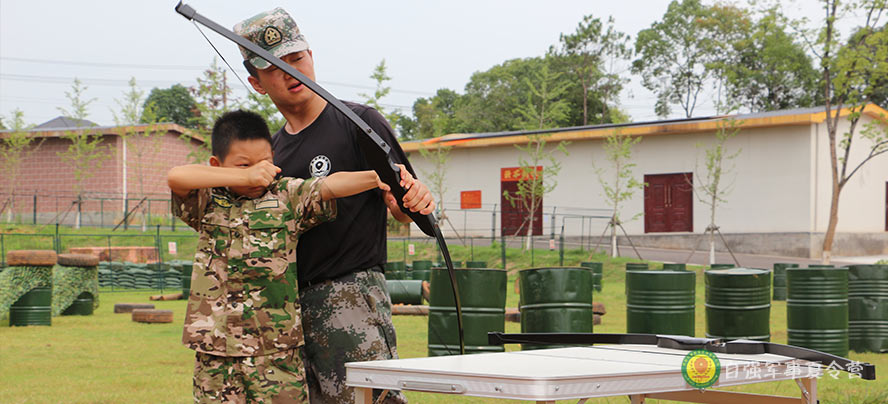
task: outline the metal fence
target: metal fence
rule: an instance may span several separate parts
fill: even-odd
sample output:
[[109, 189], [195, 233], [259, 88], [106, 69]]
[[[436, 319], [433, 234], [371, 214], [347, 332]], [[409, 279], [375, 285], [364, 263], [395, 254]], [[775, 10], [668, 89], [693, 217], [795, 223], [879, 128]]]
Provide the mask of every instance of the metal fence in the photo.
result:
[[85, 193], [79, 196], [70, 193], [30, 192], [17, 191], [11, 194], [7, 193], [0, 196], [0, 223], [41, 225], [48, 224], [75, 225], [78, 215], [81, 221], [79, 225], [89, 227], [114, 227], [119, 226], [123, 228], [162, 225], [173, 230], [180, 225], [171, 214], [171, 199], [169, 194], [148, 194], [137, 197], [125, 197], [119, 194], [97, 193]]

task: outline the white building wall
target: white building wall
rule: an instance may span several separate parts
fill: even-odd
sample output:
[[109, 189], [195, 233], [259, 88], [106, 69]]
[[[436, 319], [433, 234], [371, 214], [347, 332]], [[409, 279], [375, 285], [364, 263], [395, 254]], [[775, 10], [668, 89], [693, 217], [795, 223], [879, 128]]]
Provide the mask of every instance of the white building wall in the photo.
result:
[[[733, 189], [717, 212], [717, 223], [723, 232], [740, 233], [763, 232], [806, 232], [811, 230], [812, 218], [810, 198], [812, 184], [810, 164], [811, 127], [806, 126], [744, 130], [728, 142], [729, 151], [742, 150], [734, 162], [734, 177], [724, 180], [733, 184]], [[459, 231], [466, 225], [470, 235], [490, 236], [491, 218], [490, 210], [500, 205], [500, 168], [517, 166], [520, 152], [513, 145], [475, 148], [452, 148], [447, 168], [447, 192], [444, 199], [450, 220]], [[564, 223], [566, 235], [592, 234], [596, 237], [605, 229], [609, 213], [595, 170], [595, 166], [609, 170], [603, 148], [603, 139], [575, 141], [568, 146], [569, 156], [558, 154], [562, 165], [557, 188], [544, 198], [544, 234], [550, 234], [552, 208], [557, 206], [556, 235]], [[634, 174], [640, 182], [645, 174], [694, 172], [695, 185], [699, 183], [704, 167], [704, 147], [715, 138], [713, 133], [647, 136], [633, 150]], [[631, 234], [644, 234], [644, 218], [640, 214], [636, 220], [627, 220], [644, 211], [644, 190], [638, 189], [631, 200], [624, 202], [621, 212], [626, 230]], [[481, 189], [484, 212], [458, 210], [460, 191]], [[695, 198], [693, 208], [693, 231], [702, 234], [709, 222], [709, 208]], [[432, 167], [418, 152], [409, 157], [422, 179]], [[565, 213], [599, 217], [583, 221], [577, 218], [563, 219], [559, 216]], [[445, 233], [451, 233], [450, 225], [444, 224]], [[498, 215], [495, 222], [498, 229], [501, 220]]]
[[[842, 191], [840, 198], [837, 232], [885, 232], [886, 192], [886, 182], [888, 182], [888, 154], [883, 154], [874, 158], [857, 171]], [[814, 220], [817, 232], [827, 231], [830, 210], [832, 186], [828, 136], [825, 122], [816, 126], [817, 135], [816, 139], [817, 151], [816, 169], [817, 185], [815, 192], [816, 210]], [[848, 173], [865, 158], [872, 146], [872, 142], [861, 137], [860, 132], [866, 125], [874, 120], [865, 114], [856, 128], [849, 161]], [[838, 130], [840, 141], [842, 133], [846, 133], [851, 124], [843, 119]]]

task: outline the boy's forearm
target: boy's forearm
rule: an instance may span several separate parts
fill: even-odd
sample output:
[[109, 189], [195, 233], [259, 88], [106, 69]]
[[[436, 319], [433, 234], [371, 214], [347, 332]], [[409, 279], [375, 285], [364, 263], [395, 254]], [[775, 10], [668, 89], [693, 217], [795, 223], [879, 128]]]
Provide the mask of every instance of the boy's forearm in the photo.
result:
[[193, 164], [191, 165], [178, 166], [171, 169], [168, 174], [168, 184], [173, 193], [183, 197], [188, 194], [191, 190], [196, 189], [233, 186], [243, 186], [248, 185], [248, 181], [245, 170], [237, 168], [219, 167]]
[[324, 179], [324, 186], [321, 187], [321, 196], [322, 200], [327, 200], [355, 195], [362, 192], [373, 189], [378, 188], [377, 175], [374, 171], [369, 171], [349, 172], [337, 172], [330, 175]]

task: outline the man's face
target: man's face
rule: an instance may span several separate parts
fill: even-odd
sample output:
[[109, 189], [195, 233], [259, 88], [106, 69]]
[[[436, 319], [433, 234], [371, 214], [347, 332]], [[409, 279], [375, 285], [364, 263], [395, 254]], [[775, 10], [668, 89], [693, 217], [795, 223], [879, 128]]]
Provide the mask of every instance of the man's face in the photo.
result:
[[[257, 77], [250, 76], [248, 79], [255, 90], [261, 94], [267, 94], [279, 108], [299, 107], [316, 95], [300, 82], [276, 67], [272, 66], [263, 70], [257, 70]], [[281, 59], [310, 79], [315, 81], [315, 75], [311, 50], [287, 54]]]
[[[233, 168], [248, 168], [264, 160], [273, 162], [273, 157], [271, 145], [267, 140], [261, 139], [251, 139], [249, 140], [236, 140], [232, 141], [227, 155], [221, 160], [215, 156], [210, 157], [210, 163], [212, 166]], [[267, 189], [263, 187], [250, 187], [242, 186], [240, 187], [229, 187], [229, 190], [235, 194], [245, 196], [249, 198], [256, 198], [262, 196]]]

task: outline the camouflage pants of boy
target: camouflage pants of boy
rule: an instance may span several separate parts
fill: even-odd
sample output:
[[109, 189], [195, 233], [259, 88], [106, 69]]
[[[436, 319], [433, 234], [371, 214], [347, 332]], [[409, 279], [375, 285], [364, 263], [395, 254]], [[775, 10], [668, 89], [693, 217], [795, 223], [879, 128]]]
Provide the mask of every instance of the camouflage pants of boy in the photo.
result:
[[[393, 359], [398, 357], [395, 332], [391, 319], [391, 301], [387, 291], [384, 276], [381, 272], [365, 270], [304, 288], [300, 292], [305, 338], [304, 349], [309, 390], [312, 404], [342, 404], [355, 402], [354, 389], [345, 385], [345, 362]], [[390, 391], [384, 402], [388, 404], [399, 404], [408, 402], [401, 392]], [[381, 391], [374, 390], [374, 402]]]
[[296, 348], [262, 356], [252, 357], [224, 357], [197, 352], [196, 356], [193, 383], [194, 403], [256, 403], [275, 404], [308, 403], [308, 392], [304, 377], [305, 373], [300, 349]]

